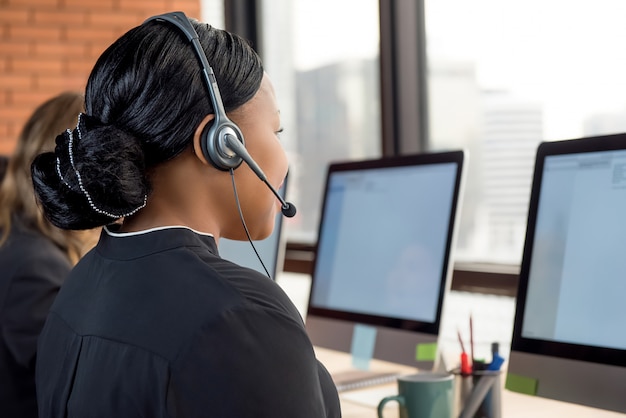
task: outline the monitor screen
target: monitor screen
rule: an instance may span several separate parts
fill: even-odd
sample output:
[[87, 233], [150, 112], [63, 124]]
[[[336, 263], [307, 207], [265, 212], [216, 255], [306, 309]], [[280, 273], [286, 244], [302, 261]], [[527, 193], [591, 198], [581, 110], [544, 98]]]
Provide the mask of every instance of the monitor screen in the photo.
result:
[[[249, 241], [239, 241], [222, 238], [219, 242], [219, 253], [221, 258], [231, 261], [242, 266], [256, 270], [263, 274], [269, 274], [271, 279], [275, 280], [277, 274], [281, 271], [284, 254], [285, 244], [282, 238], [283, 216], [279, 211], [276, 217], [274, 229], [270, 236], [262, 240], [257, 240], [253, 241], [254, 248], [258, 251], [258, 257]], [[286, 178], [278, 192], [284, 199], [285, 197], [288, 179]], [[260, 258], [267, 269], [267, 273], [263, 267], [259, 258]]]
[[353, 327], [357, 324], [369, 325], [378, 329], [373, 357], [422, 368], [432, 368], [433, 360], [419, 361], [416, 357], [416, 347], [421, 343], [437, 343], [444, 294], [448, 290], [451, 254], [463, 167], [464, 152], [460, 151], [424, 154], [383, 159], [330, 164], [328, 169], [307, 318], [307, 328], [314, 344], [343, 351], [350, 351]]
[[543, 143], [539, 146], [531, 195], [526, 240], [520, 273], [517, 307], [506, 386], [513, 390], [596, 407], [626, 412], [626, 397], [622, 391], [626, 380], [626, 335], [624, 331], [626, 282], [626, 142], [626, 134]]

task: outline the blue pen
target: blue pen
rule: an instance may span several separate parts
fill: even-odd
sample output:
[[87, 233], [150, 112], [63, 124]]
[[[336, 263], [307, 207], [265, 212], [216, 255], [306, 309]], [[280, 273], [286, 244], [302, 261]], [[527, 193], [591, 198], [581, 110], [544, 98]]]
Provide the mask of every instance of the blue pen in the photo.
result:
[[504, 362], [504, 358], [501, 356], [497, 354], [496, 353], [493, 357], [492, 362], [488, 365], [487, 370], [492, 371], [499, 371], [501, 367]]

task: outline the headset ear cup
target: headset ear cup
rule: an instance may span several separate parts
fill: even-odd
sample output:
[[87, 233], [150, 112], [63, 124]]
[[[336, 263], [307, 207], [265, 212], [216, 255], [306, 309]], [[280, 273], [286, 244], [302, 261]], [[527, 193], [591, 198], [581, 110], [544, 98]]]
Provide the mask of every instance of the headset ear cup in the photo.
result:
[[244, 145], [243, 135], [237, 126], [229, 120], [221, 123], [214, 121], [206, 126], [203, 130], [200, 138], [202, 151], [205, 158], [215, 167], [220, 170], [225, 171], [237, 168], [244, 160], [234, 151], [228, 147], [225, 136], [228, 135], [236, 137]]
[[216, 121], [210, 121], [203, 129], [200, 138], [200, 142], [202, 153], [205, 159], [212, 165], [216, 168], [220, 170], [226, 170], [226, 168], [222, 167], [219, 162], [214, 160], [213, 156], [216, 152], [215, 150], [211, 151], [209, 150], [216, 145], [214, 145], [216, 141], [212, 140], [211, 135], [212, 137], [212, 128]]

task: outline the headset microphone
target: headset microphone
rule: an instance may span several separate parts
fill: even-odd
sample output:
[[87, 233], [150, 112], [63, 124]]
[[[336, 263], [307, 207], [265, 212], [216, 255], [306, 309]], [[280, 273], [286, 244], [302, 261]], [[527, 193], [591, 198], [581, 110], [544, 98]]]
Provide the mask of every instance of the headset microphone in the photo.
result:
[[252, 158], [243, 144], [234, 135], [226, 134], [225, 137], [226, 146], [231, 150], [245, 162], [258, 177], [262, 181], [263, 181], [280, 202], [282, 214], [287, 217], [293, 217], [296, 213], [296, 208], [291, 202], [286, 202], [268, 181], [266, 176], [259, 166]]

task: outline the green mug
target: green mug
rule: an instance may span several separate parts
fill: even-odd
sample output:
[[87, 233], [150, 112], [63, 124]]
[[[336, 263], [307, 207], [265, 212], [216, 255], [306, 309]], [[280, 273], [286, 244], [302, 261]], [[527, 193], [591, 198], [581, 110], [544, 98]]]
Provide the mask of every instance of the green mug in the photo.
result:
[[454, 396], [453, 397], [454, 380], [454, 375], [446, 373], [423, 372], [412, 375], [398, 377], [397, 381], [398, 385], [398, 395], [386, 397], [381, 400], [378, 406], [378, 417], [383, 418], [383, 410], [386, 403], [392, 401], [396, 401], [399, 405], [401, 418], [453, 418]]

